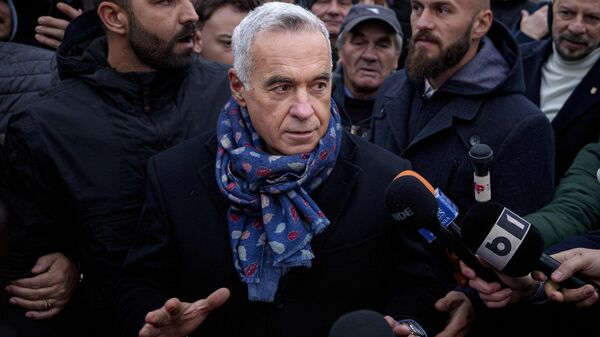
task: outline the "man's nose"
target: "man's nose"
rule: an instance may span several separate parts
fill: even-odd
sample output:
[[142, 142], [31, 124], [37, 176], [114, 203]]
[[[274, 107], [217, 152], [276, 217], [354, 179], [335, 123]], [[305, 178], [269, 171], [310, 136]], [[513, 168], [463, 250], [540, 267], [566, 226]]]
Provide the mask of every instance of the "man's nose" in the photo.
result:
[[291, 106], [290, 112], [292, 116], [297, 118], [301, 120], [305, 120], [310, 118], [314, 114], [314, 110], [308, 99], [307, 95], [299, 94], [296, 102]]
[[192, 1], [181, 1], [182, 7], [180, 11], [180, 22], [182, 25], [186, 25], [191, 23], [194, 24], [199, 20], [199, 18], [197, 14], [193, 4]]
[[377, 60], [376, 47], [374, 44], [370, 43], [363, 49], [361, 56], [364, 60], [369, 62], [373, 62]]
[[428, 9], [424, 9], [421, 13], [416, 19], [415, 23], [415, 27], [412, 29], [416, 28], [416, 30], [432, 30], [435, 28], [435, 24], [433, 20], [432, 15], [429, 11]]

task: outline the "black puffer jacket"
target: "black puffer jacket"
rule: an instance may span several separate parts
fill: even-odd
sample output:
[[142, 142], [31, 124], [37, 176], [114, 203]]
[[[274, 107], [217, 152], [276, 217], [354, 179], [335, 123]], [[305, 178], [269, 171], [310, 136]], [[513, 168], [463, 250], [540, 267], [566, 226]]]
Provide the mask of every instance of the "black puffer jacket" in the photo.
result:
[[56, 68], [56, 62], [55, 53], [49, 50], [23, 44], [8, 42], [0, 42], [0, 132], [4, 131], [8, 120], [9, 112], [16, 106], [29, 101], [41, 91], [54, 85], [59, 82], [58, 74]]
[[120, 73], [108, 66], [106, 40], [98, 18], [93, 11], [79, 17], [69, 26], [66, 39], [58, 52], [58, 65], [63, 81], [10, 118], [3, 155], [5, 185], [3, 193], [11, 209], [10, 252], [13, 276], [26, 273], [40, 255], [57, 251], [66, 253], [78, 262], [84, 275], [84, 290], [92, 311], [89, 317], [96, 319], [102, 316], [109, 318], [106, 322], [94, 322], [96, 327], [109, 327], [113, 308], [111, 291], [127, 248], [141, 208], [147, 161], [149, 157], [190, 137], [215, 128], [218, 113], [230, 95], [225, 66], [198, 59], [188, 71], [177, 73]]

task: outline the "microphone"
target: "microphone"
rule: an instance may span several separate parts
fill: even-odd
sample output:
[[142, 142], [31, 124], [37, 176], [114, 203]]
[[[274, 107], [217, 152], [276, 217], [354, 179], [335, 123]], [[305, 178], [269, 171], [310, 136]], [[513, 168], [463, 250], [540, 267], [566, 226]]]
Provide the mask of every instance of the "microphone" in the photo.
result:
[[493, 159], [493, 150], [486, 144], [479, 143], [474, 145], [473, 145], [469, 151], [469, 157], [471, 158], [471, 162], [474, 169], [474, 194], [476, 202], [485, 202], [491, 200], [491, 191], [490, 174], [489, 170]]
[[462, 241], [460, 229], [452, 220], [444, 219], [448, 224], [448, 228], [442, 225], [438, 217], [438, 204], [433, 194], [434, 190], [427, 180], [414, 171], [407, 170], [400, 173], [387, 187], [385, 191], [385, 203], [388, 210], [392, 216], [396, 220], [404, 225], [417, 229], [423, 227], [432, 232], [440, 238], [447, 248], [453, 252], [457, 257], [470, 267], [475, 270], [480, 277], [488, 281], [501, 282], [496, 274], [489, 269], [482, 266], [472, 252]]
[[[510, 210], [495, 202], [489, 202], [475, 205], [466, 213], [461, 224], [463, 239], [468, 248], [499, 271], [511, 276], [524, 276], [535, 270], [539, 270], [549, 275], [559, 267], [559, 262], [543, 252], [544, 242], [542, 237], [537, 228]], [[577, 274], [560, 283], [566, 288], [578, 288], [586, 284], [590, 284], [598, 288], [596, 283]]]
[[335, 321], [329, 333], [329, 337], [394, 337], [394, 333], [383, 316], [375, 311], [369, 310], [358, 310], [343, 315]]

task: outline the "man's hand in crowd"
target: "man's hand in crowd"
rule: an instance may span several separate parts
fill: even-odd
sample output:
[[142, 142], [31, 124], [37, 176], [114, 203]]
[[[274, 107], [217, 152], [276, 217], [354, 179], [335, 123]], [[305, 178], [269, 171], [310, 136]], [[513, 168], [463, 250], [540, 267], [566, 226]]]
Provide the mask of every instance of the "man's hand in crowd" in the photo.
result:
[[[594, 249], [577, 248], [565, 251], [553, 255], [553, 257], [561, 263], [558, 269], [552, 273], [544, 288], [547, 296], [551, 299], [557, 302], [562, 302], [573, 303], [578, 307], [587, 307], [597, 302], [599, 296], [597, 290], [592, 285], [588, 285], [575, 289], [568, 289], [560, 287], [559, 283], [570, 277], [575, 273], [579, 273], [586, 276], [591, 280], [600, 283], [600, 250]], [[545, 276], [540, 272], [535, 272], [534, 277], [539, 280]]]
[[181, 337], [189, 335], [192, 332], [201, 324], [212, 311], [220, 307], [226, 302], [230, 295], [229, 289], [224, 288], [220, 288], [208, 296], [206, 299], [202, 299], [193, 303], [182, 302], [176, 298], [169, 299], [162, 308], [150, 312], [146, 315], [145, 324], [139, 332], [139, 337]]
[[[49, 16], [42, 16], [38, 18], [38, 25], [35, 29], [36, 33], [35, 38], [38, 42], [54, 49], [58, 49], [63, 40], [65, 31], [70, 21]], [[81, 9], [78, 10], [63, 2], [59, 2], [56, 6], [63, 13], [72, 20], [79, 16], [82, 12]]]
[[10, 303], [21, 307], [28, 310], [25, 315], [30, 318], [39, 320], [51, 318], [60, 312], [68, 303], [79, 280], [80, 274], [77, 268], [67, 257], [60, 253], [52, 253], [39, 258], [31, 271], [34, 276], [30, 278], [24, 278], [13, 281], [6, 287], [6, 291], [12, 296], [9, 300]]
[[546, 5], [537, 10], [530, 15], [528, 11], [524, 10], [521, 11], [522, 19], [521, 17], [520, 30], [526, 35], [535, 40], [540, 40], [549, 33], [548, 18], [548, 6]]
[[529, 275], [522, 277], [514, 277], [508, 276], [499, 272], [496, 272], [500, 279], [507, 287], [502, 287], [500, 283], [496, 282], [488, 282], [478, 277], [474, 270], [467, 266], [461, 261], [460, 263], [461, 273], [469, 279], [469, 286], [477, 291], [480, 297], [487, 307], [492, 308], [500, 308], [505, 306], [510, 303], [518, 302], [533, 295], [538, 288], [539, 282], [535, 280]]
[[475, 319], [475, 310], [470, 300], [464, 293], [457, 291], [450, 291], [442, 298], [435, 303], [435, 306], [438, 311], [450, 314], [449, 315], [449, 320], [444, 330], [437, 334], [436, 337], [464, 337], [473, 324]]

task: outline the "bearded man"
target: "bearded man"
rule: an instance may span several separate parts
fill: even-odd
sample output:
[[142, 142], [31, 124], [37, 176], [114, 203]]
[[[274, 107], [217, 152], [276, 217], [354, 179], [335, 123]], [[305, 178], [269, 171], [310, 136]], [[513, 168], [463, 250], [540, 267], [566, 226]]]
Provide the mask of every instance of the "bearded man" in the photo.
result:
[[[502, 25], [494, 23], [488, 0], [413, 0], [411, 18], [412, 34], [406, 68], [389, 77], [380, 89], [374, 107], [371, 141], [412, 161], [414, 169], [435, 186], [440, 188], [458, 206], [459, 216], [476, 202], [474, 196], [473, 167], [468, 153], [473, 144], [484, 143], [491, 147], [494, 157], [490, 167], [491, 179], [491, 198], [518, 213], [524, 214], [540, 208], [550, 200], [553, 189], [554, 155], [552, 128], [538, 108], [525, 98], [520, 52], [516, 41]], [[436, 260], [446, 267], [453, 267], [443, 258], [442, 247], [438, 246], [441, 257]], [[453, 283], [451, 268], [446, 268], [448, 281]]]
[[11, 283], [7, 288], [14, 310], [22, 310], [21, 315], [40, 320], [47, 319], [59, 313], [70, 300], [81, 274], [83, 278], [78, 287], [83, 297], [84, 307], [77, 310], [87, 321], [70, 322], [93, 328], [78, 334], [89, 336], [114, 336], [114, 298], [112, 291], [143, 202], [143, 190], [147, 161], [149, 157], [190, 137], [215, 128], [218, 113], [229, 95], [226, 67], [197, 59], [193, 51], [195, 24], [198, 19], [192, 1], [152, 2], [144, 0], [100, 1], [96, 10], [80, 16], [68, 28], [57, 57], [62, 83], [35, 98], [32, 103], [15, 112], [9, 123], [3, 159], [5, 181], [2, 192], [12, 213], [8, 267]]
[[411, 22], [413, 33], [410, 42], [406, 68], [389, 77], [380, 89], [374, 108], [372, 141], [410, 160], [417, 171], [452, 199], [462, 213], [475, 203], [473, 188], [473, 169], [468, 154], [472, 144], [481, 143], [489, 145], [495, 154], [491, 168], [492, 198], [519, 213], [533, 211], [549, 201], [553, 185], [553, 138], [551, 128], [538, 108], [525, 98], [521, 63], [517, 44], [505, 28], [493, 22], [488, 0], [448, 0], [443, 2], [424, 0], [413, 0]]

